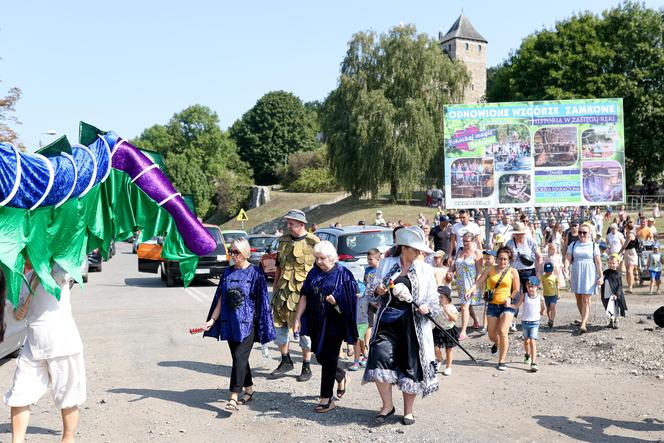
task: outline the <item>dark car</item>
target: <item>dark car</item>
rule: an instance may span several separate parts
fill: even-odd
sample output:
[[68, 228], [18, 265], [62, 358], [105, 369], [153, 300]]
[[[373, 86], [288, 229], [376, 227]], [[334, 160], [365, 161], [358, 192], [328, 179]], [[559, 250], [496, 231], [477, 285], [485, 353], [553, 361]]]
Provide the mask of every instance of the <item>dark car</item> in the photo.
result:
[[[138, 256], [138, 264], [139, 272], [146, 272], [155, 273], [160, 272], [162, 281], [166, 281], [168, 287], [176, 286], [176, 282], [181, 280], [179, 261], [165, 260], [161, 257], [163, 238], [154, 238], [147, 242], [139, 244], [137, 252]], [[217, 243], [216, 249], [204, 256], [198, 258], [198, 263], [195, 272], [195, 278], [200, 279], [219, 278], [229, 265], [229, 257], [219, 227], [214, 225], [204, 225], [206, 229], [213, 237]]]
[[87, 255], [89, 266], [89, 272], [101, 272], [102, 268], [102, 257], [100, 252], [98, 248], [96, 248]]
[[248, 260], [251, 264], [259, 265], [261, 258], [269, 248], [271, 244], [277, 237], [273, 235], [259, 234], [261, 235], [248, 235], [247, 240], [251, 249], [251, 254]]

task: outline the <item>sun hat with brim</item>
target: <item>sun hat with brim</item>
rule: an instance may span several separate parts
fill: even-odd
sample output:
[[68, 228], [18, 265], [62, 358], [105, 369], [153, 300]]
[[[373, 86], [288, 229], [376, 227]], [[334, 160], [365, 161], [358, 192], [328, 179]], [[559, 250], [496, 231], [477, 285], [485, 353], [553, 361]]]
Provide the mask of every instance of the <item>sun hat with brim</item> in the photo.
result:
[[513, 229], [512, 234], [525, 234], [526, 232], [526, 228], [524, 223], [520, 222], [517, 222], [513, 224]]
[[445, 252], [441, 250], [436, 250], [434, 254], [434, 257], [439, 258], [445, 257]]
[[419, 227], [408, 227], [400, 229], [396, 232], [396, 245], [410, 247], [429, 254], [434, 253], [434, 251], [426, 245], [424, 233]]
[[377, 214], [381, 214], [384, 213], [380, 210], [377, 210], [376, 213]]
[[292, 209], [288, 211], [288, 213], [283, 218], [290, 219], [301, 222], [306, 224], [307, 222], [306, 217], [304, 212], [298, 209]]

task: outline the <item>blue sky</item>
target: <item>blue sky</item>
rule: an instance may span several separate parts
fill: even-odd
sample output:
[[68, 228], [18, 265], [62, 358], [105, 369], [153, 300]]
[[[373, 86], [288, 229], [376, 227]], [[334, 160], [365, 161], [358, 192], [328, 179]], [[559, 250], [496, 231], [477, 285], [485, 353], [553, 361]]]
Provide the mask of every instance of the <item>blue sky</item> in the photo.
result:
[[[23, 124], [14, 128], [31, 151], [40, 141], [47, 143], [54, 138], [41, 133], [52, 129], [76, 142], [78, 121], [83, 120], [131, 139], [152, 124], [163, 124], [175, 113], [190, 105], [198, 103], [208, 106], [219, 114], [221, 127], [225, 129], [255, 104], [262, 95], [273, 90], [289, 90], [305, 101], [323, 99], [336, 85], [340, 65], [352, 34], [364, 30], [385, 31], [401, 22], [414, 24], [419, 31], [434, 36], [447, 31], [462, 10], [489, 43], [489, 66], [498, 64], [520, 45], [522, 38], [582, 10], [597, 12], [618, 4], [618, 0], [496, 1], [376, 1], [255, 1], [233, 2], [191, 0], [187, 1], [118, 1], [113, 2], [24, 0], [3, 3], [0, 20], [0, 95], [4, 96], [8, 88], [16, 86], [24, 91], [15, 113]], [[664, 6], [664, 0], [649, 0], [647, 6], [657, 8]]]

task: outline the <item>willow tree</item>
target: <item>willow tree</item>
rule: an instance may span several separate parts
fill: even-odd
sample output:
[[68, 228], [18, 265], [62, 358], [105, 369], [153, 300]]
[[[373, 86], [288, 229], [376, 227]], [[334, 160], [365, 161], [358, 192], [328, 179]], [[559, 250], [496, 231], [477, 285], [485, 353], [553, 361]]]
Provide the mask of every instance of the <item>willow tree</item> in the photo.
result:
[[391, 197], [394, 202], [399, 194], [408, 196], [418, 186], [429, 180], [443, 181], [443, 104], [462, 101], [464, 87], [469, 84], [469, 76], [463, 64], [452, 62], [442, 51], [437, 41], [424, 34], [418, 34], [413, 25], [394, 27], [388, 33], [378, 36], [373, 32], [360, 32], [353, 36], [342, 64], [337, 88], [330, 93], [322, 107], [321, 126], [328, 146], [330, 167], [339, 184], [355, 196], [370, 192], [374, 197], [382, 185], [389, 184]]

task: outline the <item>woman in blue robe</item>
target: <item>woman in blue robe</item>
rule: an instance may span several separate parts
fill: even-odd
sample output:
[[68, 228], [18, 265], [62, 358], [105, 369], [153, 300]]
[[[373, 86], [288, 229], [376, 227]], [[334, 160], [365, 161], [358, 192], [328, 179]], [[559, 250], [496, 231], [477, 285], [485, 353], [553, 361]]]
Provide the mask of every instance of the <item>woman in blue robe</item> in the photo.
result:
[[[254, 342], [267, 343], [275, 339], [276, 333], [274, 327], [268, 293], [266, 277], [262, 270], [248, 261], [251, 251], [250, 245], [245, 238], [231, 240], [230, 253], [235, 265], [227, 268], [221, 278], [208, 314], [207, 320], [203, 327], [205, 336], [227, 341], [232, 355], [232, 368], [230, 380], [230, 398], [226, 406], [226, 410], [233, 411], [238, 410], [238, 406], [252, 401], [254, 394], [252, 375], [248, 360]], [[244, 387], [244, 393], [241, 399], [238, 398]]]
[[302, 287], [293, 330], [311, 337], [312, 350], [322, 368], [320, 395], [315, 411], [321, 413], [327, 412], [335, 407], [333, 393], [334, 381], [338, 381], [337, 398], [341, 399], [345, 393], [348, 380], [345, 371], [337, 367], [342, 342], [345, 341], [352, 346], [358, 338], [356, 320], [357, 310], [357, 284], [351, 272], [346, 268], [336, 263], [338, 258], [335, 248], [329, 241], [323, 241], [314, 246], [314, 253], [316, 264], [308, 274]]

